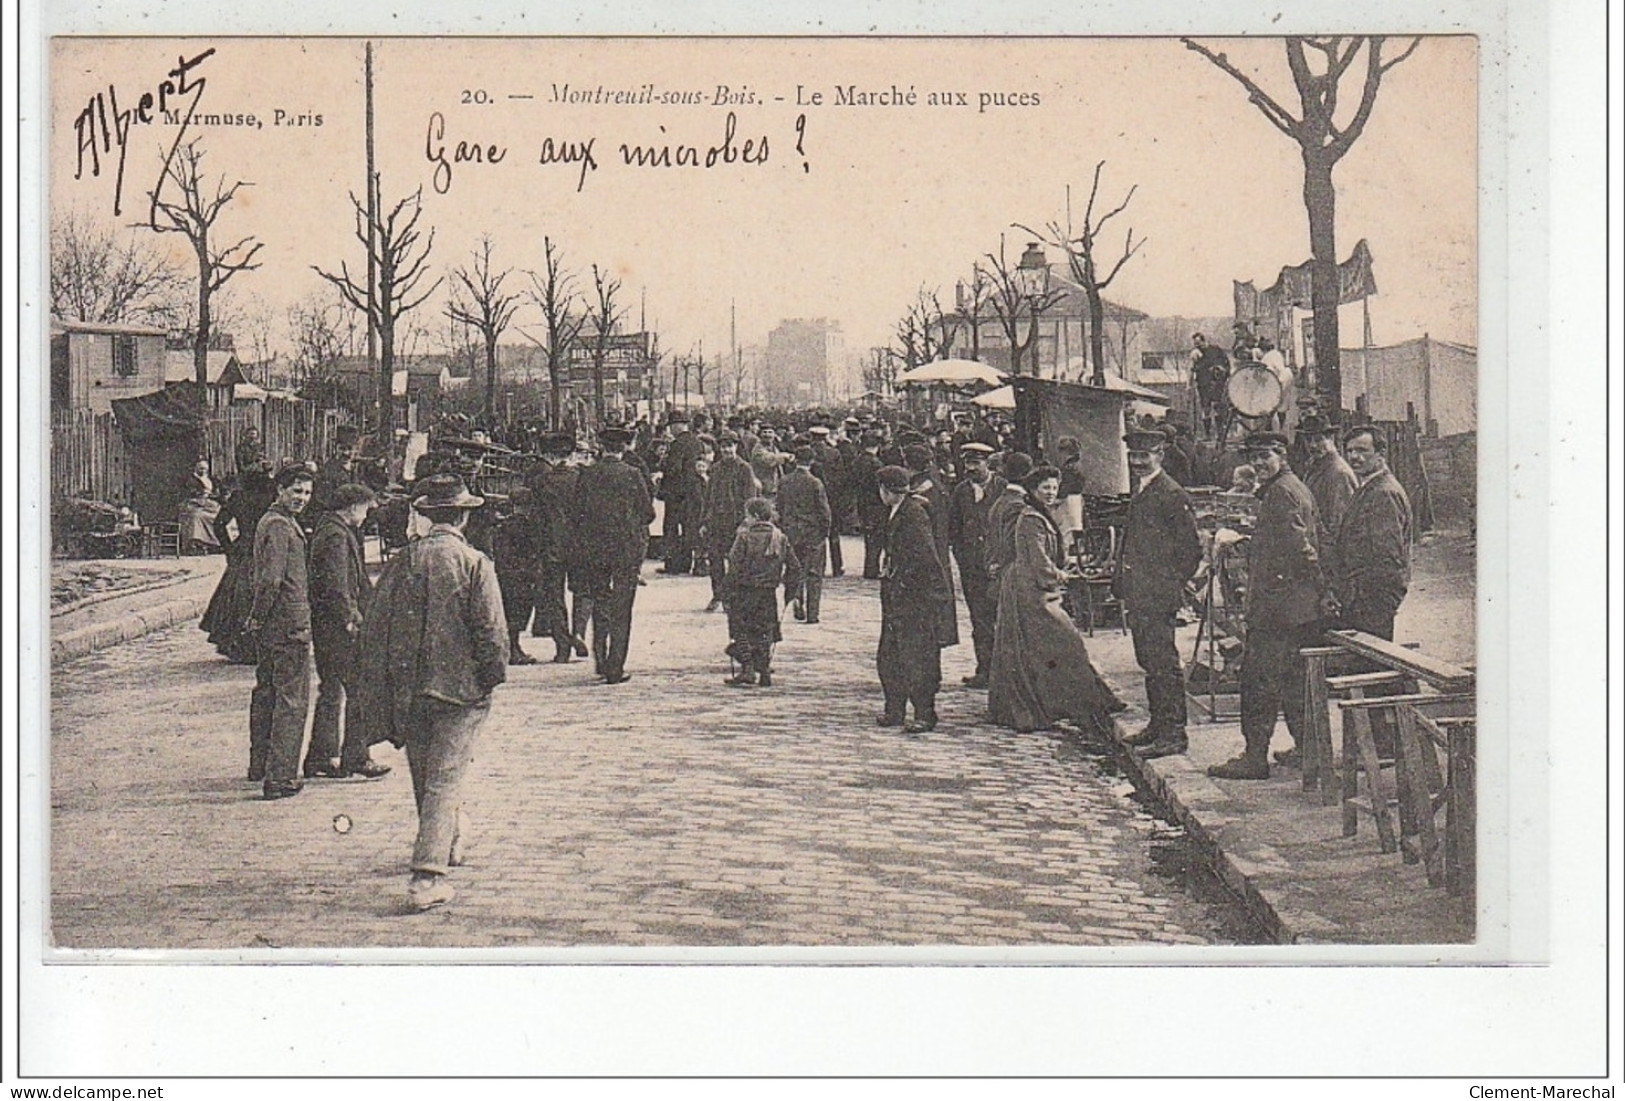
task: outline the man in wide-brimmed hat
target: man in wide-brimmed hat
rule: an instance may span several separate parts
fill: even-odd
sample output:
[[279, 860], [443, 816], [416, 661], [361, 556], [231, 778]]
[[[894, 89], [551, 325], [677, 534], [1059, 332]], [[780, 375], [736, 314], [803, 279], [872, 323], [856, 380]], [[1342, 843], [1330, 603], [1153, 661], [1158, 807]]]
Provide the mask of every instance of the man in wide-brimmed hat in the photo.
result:
[[492, 692], [506, 677], [508, 634], [497, 574], [492, 560], [468, 542], [465, 533], [471, 511], [486, 504], [456, 474], [438, 474], [422, 480], [412, 506], [432, 523], [429, 532], [392, 557], [382, 572], [361, 631], [362, 670], [357, 689], [369, 742], [387, 740], [406, 749], [419, 819], [408, 892], [412, 907], [422, 910], [445, 903], [454, 896], [447, 872], [461, 861], [467, 832], [460, 791], [480, 728], [489, 714]]

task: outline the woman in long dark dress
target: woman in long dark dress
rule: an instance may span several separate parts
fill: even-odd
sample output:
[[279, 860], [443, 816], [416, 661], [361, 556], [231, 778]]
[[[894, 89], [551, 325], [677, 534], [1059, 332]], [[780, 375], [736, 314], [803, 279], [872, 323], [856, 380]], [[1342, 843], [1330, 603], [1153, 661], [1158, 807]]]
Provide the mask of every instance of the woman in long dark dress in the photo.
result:
[[1118, 701], [1093, 668], [1084, 639], [1061, 605], [1067, 586], [1062, 536], [1049, 513], [1059, 496], [1060, 472], [1052, 466], [1038, 466], [1022, 481], [1030, 497], [1015, 520], [1013, 561], [1001, 569], [996, 639], [990, 667], [988, 706], [992, 722], [1024, 732], [1051, 728], [1059, 718], [1076, 722], [1085, 732], [1104, 733], [1110, 728], [1108, 715]]
[[[217, 651], [234, 663], [253, 664], [257, 658], [253, 636], [245, 629], [252, 603], [254, 534], [259, 521], [276, 497], [274, 482], [264, 463], [242, 472], [239, 486], [221, 507], [214, 519], [215, 534], [226, 556], [227, 567], [199, 624]], [[236, 536], [232, 537], [231, 522], [235, 521]]]

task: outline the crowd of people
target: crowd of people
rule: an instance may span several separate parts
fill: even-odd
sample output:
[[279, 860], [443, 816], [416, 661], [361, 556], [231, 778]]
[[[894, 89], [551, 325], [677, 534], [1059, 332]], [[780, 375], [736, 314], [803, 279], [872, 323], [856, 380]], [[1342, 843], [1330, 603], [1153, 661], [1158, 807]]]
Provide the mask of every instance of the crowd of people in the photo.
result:
[[[1056, 467], [1016, 449], [1008, 424], [962, 413], [938, 429], [878, 415], [710, 418], [676, 412], [662, 425], [603, 426], [588, 447], [571, 432], [536, 433], [529, 459], [506, 452], [502, 493], [481, 490], [481, 455], [435, 447], [417, 461], [410, 489], [371, 477], [352, 440], [322, 463], [268, 463], [251, 448], [238, 454], [238, 481], [213, 520], [229, 565], [201, 625], [225, 657], [258, 666], [250, 706], [249, 777], [271, 801], [296, 795], [310, 778], [381, 778], [391, 770], [371, 757], [371, 746], [387, 741], [405, 749], [420, 820], [408, 893], [417, 909], [445, 903], [467, 836], [458, 793], [493, 694], [511, 665], [536, 663], [523, 638], [551, 639], [555, 664], [590, 657], [604, 686], [625, 684], [636, 594], [643, 584], [657, 502], [664, 508], [657, 575], [709, 577], [707, 611], [726, 611], [731, 688], [772, 689], [783, 614], [812, 627], [824, 617], [823, 578], [843, 575], [842, 534], [863, 536], [862, 578], [878, 582], [880, 725], [922, 735], [937, 728], [942, 648], [959, 643], [958, 597], [965, 601], [976, 665], [964, 685], [987, 692], [988, 720], [1021, 732], [1065, 727], [1104, 738], [1123, 703], [1095, 670], [1070, 605], [1080, 577], [1076, 535], [1088, 522], [1078, 440], [1055, 440]], [[1410, 508], [1386, 466], [1381, 432], [1363, 427], [1344, 432], [1340, 453], [1330, 425], [1308, 416], [1298, 428], [1311, 459], [1302, 481], [1287, 467], [1287, 437], [1270, 431], [1248, 436], [1223, 485], [1256, 477], [1259, 508], [1250, 557], [1246, 651], [1241, 679], [1244, 753], [1210, 772], [1236, 780], [1268, 777], [1270, 734], [1282, 710], [1294, 739], [1303, 721], [1298, 649], [1331, 623], [1389, 636], [1409, 578]], [[1113, 581], [1146, 683], [1151, 722], [1126, 740], [1148, 758], [1186, 751], [1185, 692], [1175, 632], [1203, 553], [1185, 484], [1216, 469], [1188, 446], [1188, 423], [1173, 415], [1159, 425], [1135, 425], [1125, 437], [1133, 482]], [[367, 570], [362, 532], [393, 503], [409, 512], [375, 583]], [[317, 681], [315, 715], [306, 738], [313, 658]]]

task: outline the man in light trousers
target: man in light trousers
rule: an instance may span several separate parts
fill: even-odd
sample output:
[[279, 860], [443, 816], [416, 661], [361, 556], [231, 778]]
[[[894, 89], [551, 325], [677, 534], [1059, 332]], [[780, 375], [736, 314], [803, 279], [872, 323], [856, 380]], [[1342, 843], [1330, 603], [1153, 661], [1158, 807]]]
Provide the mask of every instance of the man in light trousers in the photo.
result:
[[362, 629], [361, 719], [369, 725], [368, 741], [388, 740], [406, 749], [419, 819], [408, 892], [412, 907], [420, 911], [449, 902], [455, 893], [448, 879], [449, 869], [461, 863], [466, 834], [460, 794], [479, 732], [489, 712], [492, 692], [506, 677], [508, 633], [496, 572], [491, 559], [468, 543], [464, 533], [471, 510], [482, 506], [485, 499], [470, 493], [458, 475], [437, 475], [425, 480], [413, 506], [433, 524], [430, 532], [395, 555], [384, 568]]

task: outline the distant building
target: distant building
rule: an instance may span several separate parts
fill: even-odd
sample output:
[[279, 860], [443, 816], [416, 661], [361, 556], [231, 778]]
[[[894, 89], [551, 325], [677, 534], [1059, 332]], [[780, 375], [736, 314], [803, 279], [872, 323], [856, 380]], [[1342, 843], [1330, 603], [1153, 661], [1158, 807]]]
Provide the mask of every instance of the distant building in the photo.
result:
[[[211, 408], [219, 410], [229, 405], [234, 398], [237, 387], [246, 385], [248, 381], [234, 352], [222, 350], [210, 350], [207, 354], [206, 364], [207, 386]], [[165, 352], [165, 384], [196, 381], [194, 352], [172, 350]]]
[[[444, 397], [468, 384], [470, 378], [451, 374], [454, 357], [436, 354], [396, 358], [391, 390], [393, 399], [405, 399], [406, 418], [402, 423], [397, 416], [397, 425], [412, 430], [426, 428], [439, 414]], [[352, 412], [365, 418], [376, 405], [379, 371], [366, 357], [348, 356], [333, 360], [326, 371], [341, 383], [354, 408]]]
[[[604, 354], [603, 385], [606, 412], [613, 412], [636, 406], [650, 397], [651, 389], [658, 389], [658, 385], [650, 378], [654, 369], [653, 334], [646, 332], [612, 332], [608, 336]], [[566, 397], [592, 407], [595, 401], [596, 387], [594, 352], [597, 344], [597, 333], [589, 326], [581, 331], [571, 348], [567, 367]]]
[[785, 319], [769, 333], [766, 351], [760, 374], [761, 399], [768, 405], [799, 406], [823, 404], [830, 400], [832, 370], [838, 369], [845, 359], [844, 337], [839, 322], [821, 319]]
[[143, 326], [61, 320], [52, 318], [50, 339], [51, 409], [89, 409], [97, 413], [110, 413], [112, 400], [159, 391], [165, 386], [165, 331]]

